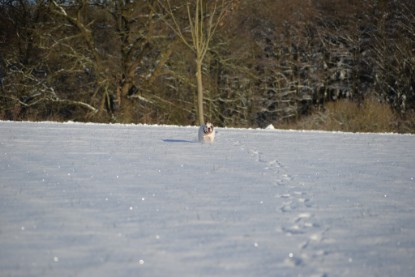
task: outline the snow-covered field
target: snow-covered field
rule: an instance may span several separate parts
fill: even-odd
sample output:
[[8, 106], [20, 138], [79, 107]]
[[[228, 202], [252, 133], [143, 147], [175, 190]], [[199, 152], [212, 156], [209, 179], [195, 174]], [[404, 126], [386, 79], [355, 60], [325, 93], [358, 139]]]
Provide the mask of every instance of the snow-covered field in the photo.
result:
[[197, 127], [0, 122], [0, 276], [263, 276], [415, 276], [415, 135], [359, 134], [262, 130], [219, 129], [214, 145], [195, 143]]

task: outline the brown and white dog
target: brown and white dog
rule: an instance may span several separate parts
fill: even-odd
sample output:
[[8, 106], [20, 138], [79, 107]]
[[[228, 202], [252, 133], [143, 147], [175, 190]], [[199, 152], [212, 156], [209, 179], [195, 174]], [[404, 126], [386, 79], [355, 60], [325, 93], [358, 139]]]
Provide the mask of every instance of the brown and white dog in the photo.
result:
[[207, 124], [202, 124], [199, 129], [198, 134], [198, 138], [199, 142], [204, 143], [213, 143], [215, 138], [215, 130], [213, 124], [209, 122], [205, 123]]

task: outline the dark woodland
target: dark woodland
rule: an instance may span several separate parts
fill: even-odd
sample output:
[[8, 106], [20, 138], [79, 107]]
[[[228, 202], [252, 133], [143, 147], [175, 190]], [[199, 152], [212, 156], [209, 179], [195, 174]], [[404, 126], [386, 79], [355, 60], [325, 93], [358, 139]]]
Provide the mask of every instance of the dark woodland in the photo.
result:
[[[280, 128], [290, 128], [380, 132], [415, 132], [415, 0], [390, 1], [384, 0], [236, 0], [222, 1], [202, 1], [199, 19], [205, 24], [216, 24], [201, 66], [203, 85], [203, 117], [218, 126], [263, 128], [270, 124]], [[86, 1], [14, 1], [0, 0], [0, 120], [41, 120], [94, 122], [198, 125], [197, 72], [195, 53], [182, 40], [192, 41], [192, 29], [189, 19], [189, 11], [194, 11], [195, 1], [163, 0], [155, 1]]]

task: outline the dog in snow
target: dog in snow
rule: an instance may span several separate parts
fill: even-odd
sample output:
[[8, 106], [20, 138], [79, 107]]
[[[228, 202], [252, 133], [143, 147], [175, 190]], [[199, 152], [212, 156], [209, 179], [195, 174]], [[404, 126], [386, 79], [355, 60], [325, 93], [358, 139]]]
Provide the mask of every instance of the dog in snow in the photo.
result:
[[205, 123], [207, 124], [202, 124], [199, 129], [198, 134], [198, 138], [199, 142], [204, 143], [213, 143], [215, 138], [215, 130], [213, 124], [209, 122]]

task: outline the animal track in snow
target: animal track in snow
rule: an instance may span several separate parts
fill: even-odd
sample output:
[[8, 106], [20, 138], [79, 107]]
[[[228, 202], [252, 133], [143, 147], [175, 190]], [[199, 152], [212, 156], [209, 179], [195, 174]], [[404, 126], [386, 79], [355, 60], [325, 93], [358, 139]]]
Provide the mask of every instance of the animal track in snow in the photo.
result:
[[280, 208], [281, 213], [282, 212], [286, 212], [297, 211], [298, 209], [305, 208], [309, 208], [312, 206], [310, 198], [303, 192], [301, 192], [295, 191], [291, 193], [277, 194], [275, 197], [283, 200], [282, 205]]
[[[284, 265], [292, 267], [302, 267], [316, 259], [317, 260], [323, 256], [328, 255], [327, 251], [315, 248], [324, 239], [326, 230], [322, 229], [315, 216], [311, 211], [313, 204], [312, 197], [302, 189], [305, 186], [301, 183], [295, 182], [295, 180], [281, 161], [277, 159], [267, 159], [267, 155], [255, 149], [250, 148], [238, 141], [233, 145], [238, 147], [241, 151], [246, 152], [256, 162], [264, 165], [263, 170], [271, 173], [274, 179], [273, 183], [279, 191], [275, 196], [276, 201], [280, 205], [277, 209], [287, 220], [279, 224], [276, 230], [290, 237], [298, 237], [299, 244], [297, 249], [286, 258], [283, 262]], [[327, 276], [323, 273], [315, 276]]]
[[[298, 247], [292, 257], [287, 257], [284, 261], [284, 265], [294, 267], [301, 266], [318, 261], [322, 257], [328, 255], [328, 252], [318, 247], [325, 237], [325, 233], [328, 229], [324, 230], [316, 218], [315, 214], [310, 210], [313, 206], [312, 199], [307, 192], [297, 189], [301, 187], [291, 182], [285, 186], [286, 191], [275, 195], [275, 198], [281, 201], [281, 205], [279, 211], [290, 218], [279, 226], [276, 231], [279, 231], [290, 237], [297, 237], [299, 242]], [[324, 272], [318, 275], [319, 276], [325, 276]]]
[[[268, 160], [265, 158], [263, 153], [257, 150], [253, 149], [249, 149], [249, 155], [254, 158], [256, 162], [262, 163], [265, 164], [264, 170], [268, 170], [273, 171], [277, 178], [275, 181], [276, 184], [281, 185], [287, 182], [292, 181], [292, 177], [287, 171], [285, 167], [278, 159]], [[246, 148], [244, 147], [240, 149], [243, 150]]]

